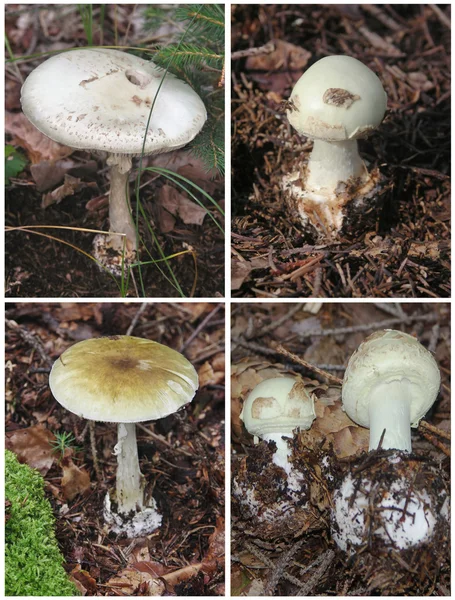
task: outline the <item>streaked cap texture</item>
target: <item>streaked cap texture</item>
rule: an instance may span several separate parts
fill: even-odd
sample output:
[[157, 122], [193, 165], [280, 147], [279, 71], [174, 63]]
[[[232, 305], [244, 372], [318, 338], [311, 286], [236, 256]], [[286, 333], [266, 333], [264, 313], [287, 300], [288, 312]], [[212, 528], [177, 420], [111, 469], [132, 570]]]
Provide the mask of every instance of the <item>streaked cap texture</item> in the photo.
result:
[[159, 419], [173, 413], [192, 400], [198, 387], [198, 376], [193, 366], [184, 356], [169, 347], [150, 340], [129, 336], [114, 336], [86, 340], [78, 343], [66, 350], [53, 365], [49, 380], [51, 390], [56, 400], [67, 409], [81, 417], [97, 421], [127, 423]]

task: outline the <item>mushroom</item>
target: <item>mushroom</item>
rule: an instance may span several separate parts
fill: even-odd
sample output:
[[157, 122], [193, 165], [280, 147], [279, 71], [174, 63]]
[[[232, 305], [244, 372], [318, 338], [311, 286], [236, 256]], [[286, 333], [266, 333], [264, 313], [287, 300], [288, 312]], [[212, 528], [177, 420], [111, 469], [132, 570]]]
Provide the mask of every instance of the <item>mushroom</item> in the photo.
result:
[[320, 237], [335, 236], [354, 222], [356, 228], [363, 213], [371, 214], [373, 206], [379, 202], [380, 176], [377, 170], [369, 172], [358, 152], [357, 139], [368, 136], [381, 122], [386, 111], [387, 97], [379, 78], [361, 62], [349, 56], [329, 56], [318, 61], [303, 74], [294, 87], [289, 101], [287, 113], [290, 124], [302, 135], [314, 140], [314, 146], [307, 164], [286, 178], [283, 183], [284, 189], [292, 205], [296, 207], [304, 226], [310, 225]]
[[411, 452], [411, 436], [410, 427], [417, 427], [419, 422], [436, 400], [440, 385], [440, 372], [432, 354], [413, 337], [400, 331], [385, 330], [373, 333], [364, 341], [350, 358], [344, 377], [342, 388], [342, 400], [344, 409], [350, 418], [361, 426], [370, 428], [369, 450], [378, 448], [382, 437], [381, 447], [386, 450], [391, 448]]
[[316, 416], [314, 408], [314, 399], [305, 388], [304, 383], [290, 376], [267, 379], [256, 385], [245, 400], [240, 417], [243, 421], [246, 429], [254, 436], [268, 442], [273, 441], [276, 445], [276, 450], [273, 456], [273, 462], [285, 470], [288, 476], [292, 470], [288, 459], [291, 454], [291, 450], [283, 436], [292, 436], [296, 427], [305, 430], [310, 428]]
[[[265, 379], [254, 387], [245, 400], [241, 416], [247, 430], [255, 436], [255, 446], [248, 451], [248, 455], [233, 463], [232, 492], [240, 518], [244, 521], [245, 532], [265, 540], [298, 536], [304, 531], [320, 528], [326, 518], [324, 500], [330, 497], [326, 480], [322, 477], [320, 465], [327, 457], [321, 449], [308, 449], [300, 436], [294, 437], [291, 448], [284, 436], [293, 437], [295, 429], [308, 430], [315, 419], [314, 396], [307, 391], [303, 381], [290, 376]], [[268, 444], [258, 444], [258, 437]]]
[[[51, 57], [36, 68], [27, 78], [21, 90], [22, 111], [36, 128], [53, 140], [73, 148], [107, 152], [111, 183], [109, 202], [110, 235], [95, 237], [95, 258], [114, 275], [121, 275], [123, 261], [126, 266], [135, 260], [138, 248], [136, 227], [131, 213], [128, 188], [133, 156], [169, 152], [183, 147], [197, 135], [206, 121], [206, 110], [202, 101], [188, 84], [150, 62], [121, 51], [99, 48], [73, 50]], [[126, 245], [122, 236], [117, 234], [125, 234]]]
[[344, 479], [334, 495], [332, 519], [332, 535], [338, 546], [349, 553], [355, 552], [357, 547], [367, 543], [374, 549], [384, 547], [403, 551], [430, 541], [448, 525], [448, 489], [438, 469], [425, 458], [412, 455], [410, 427], [415, 427], [435, 401], [440, 385], [440, 372], [432, 354], [413, 337], [400, 331], [385, 330], [373, 333], [359, 347], [349, 360], [342, 387], [343, 406], [350, 418], [360, 425], [370, 428], [369, 454], [350, 464], [350, 472]]
[[112, 511], [109, 493], [105, 501], [105, 516], [108, 522], [114, 523], [114, 532], [125, 532], [129, 536], [152, 531], [160, 525], [162, 516], [157, 513], [155, 501], [147, 502], [144, 496], [144, 483], [139, 464], [135, 423], [163, 418], [177, 411], [192, 400], [198, 387], [197, 373], [188, 360], [175, 350], [151, 340], [128, 336], [113, 336], [82, 341], [67, 349], [55, 362], [50, 373], [49, 384], [55, 399], [68, 410], [83, 418], [118, 424], [118, 442], [114, 449], [117, 459], [116, 494], [117, 514]]

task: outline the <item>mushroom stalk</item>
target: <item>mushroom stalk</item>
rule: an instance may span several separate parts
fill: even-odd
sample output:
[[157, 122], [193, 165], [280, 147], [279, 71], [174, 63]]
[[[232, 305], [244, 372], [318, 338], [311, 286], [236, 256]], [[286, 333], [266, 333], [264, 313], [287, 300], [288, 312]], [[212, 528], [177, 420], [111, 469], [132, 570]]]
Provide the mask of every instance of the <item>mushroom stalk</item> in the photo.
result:
[[[110, 175], [111, 187], [109, 197], [109, 210], [110, 232], [121, 233], [126, 234], [126, 251], [137, 250], [137, 232], [132, 218], [128, 192], [129, 176], [132, 166], [132, 161], [130, 156], [110, 154], [106, 162], [110, 167]], [[123, 249], [124, 241], [124, 236], [113, 235], [109, 237], [109, 245], [121, 254]]]
[[278, 466], [284, 469], [287, 474], [289, 475], [291, 471], [291, 465], [288, 460], [291, 455], [291, 447], [290, 449], [287, 443], [287, 440], [282, 437], [283, 434], [277, 433], [271, 433], [267, 434], [264, 434], [261, 436], [263, 440], [268, 442], [271, 441], [275, 442], [277, 449], [273, 456], [273, 462]]
[[319, 139], [315, 139], [313, 149], [310, 156], [308, 164], [307, 176], [305, 187], [307, 192], [328, 192], [333, 195], [340, 183], [347, 183], [354, 178], [366, 183], [368, 179], [368, 172], [364, 162], [358, 152], [358, 147], [357, 140], [335, 141], [326, 141]]
[[411, 383], [407, 378], [377, 384], [371, 392], [369, 407], [370, 429], [369, 451], [377, 449], [383, 433], [385, 431], [381, 446], [382, 449], [395, 449], [407, 452], [412, 451], [410, 426], [411, 420], [411, 405], [412, 397], [410, 391]]
[[136, 427], [135, 423], [118, 423], [118, 442], [114, 449], [114, 453], [117, 457], [118, 464], [116, 484], [116, 496], [119, 513], [127, 514], [132, 511], [136, 512], [143, 509], [143, 492], [142, 475], [139, 465], [136, 434]]

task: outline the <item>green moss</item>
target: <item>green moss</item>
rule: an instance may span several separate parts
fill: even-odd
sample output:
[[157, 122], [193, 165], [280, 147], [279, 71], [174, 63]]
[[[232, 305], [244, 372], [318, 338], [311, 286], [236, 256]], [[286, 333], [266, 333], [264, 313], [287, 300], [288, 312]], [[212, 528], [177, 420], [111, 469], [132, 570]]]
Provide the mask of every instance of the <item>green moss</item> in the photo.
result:
[[39, 472], [19, 462], [15, 454], [5, 450], [5, 498], [11, 502], [9, 510], [10, 517], [5, 526], [5, 591], [7, 596], [69, 596], [80, 595], [76, 588], [70, 581], [62, 565], [63, 557], [59, 550], [54, 531], [55, 521], [50, 504], [44, 494], [44, 481]]

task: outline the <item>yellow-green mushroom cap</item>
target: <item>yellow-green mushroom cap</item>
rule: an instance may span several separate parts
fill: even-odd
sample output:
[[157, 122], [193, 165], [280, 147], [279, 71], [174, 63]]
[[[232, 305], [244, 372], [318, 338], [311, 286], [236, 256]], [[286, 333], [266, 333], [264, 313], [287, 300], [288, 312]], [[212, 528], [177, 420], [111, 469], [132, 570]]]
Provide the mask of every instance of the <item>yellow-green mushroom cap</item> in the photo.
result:
[[68, 410], [84, 418], [96, 421], [123, 423], [132, 423], [160, 419], [177, 411], [192, 400], [198, 387], [198, 376], [193, 366], [184, 356], [169, 347], [150, 340], [129, 336], [114, 336], [86, 340], [78, 343], [66, 350], [54, 364], [50, 374], [49, 385], [56, 400]]

